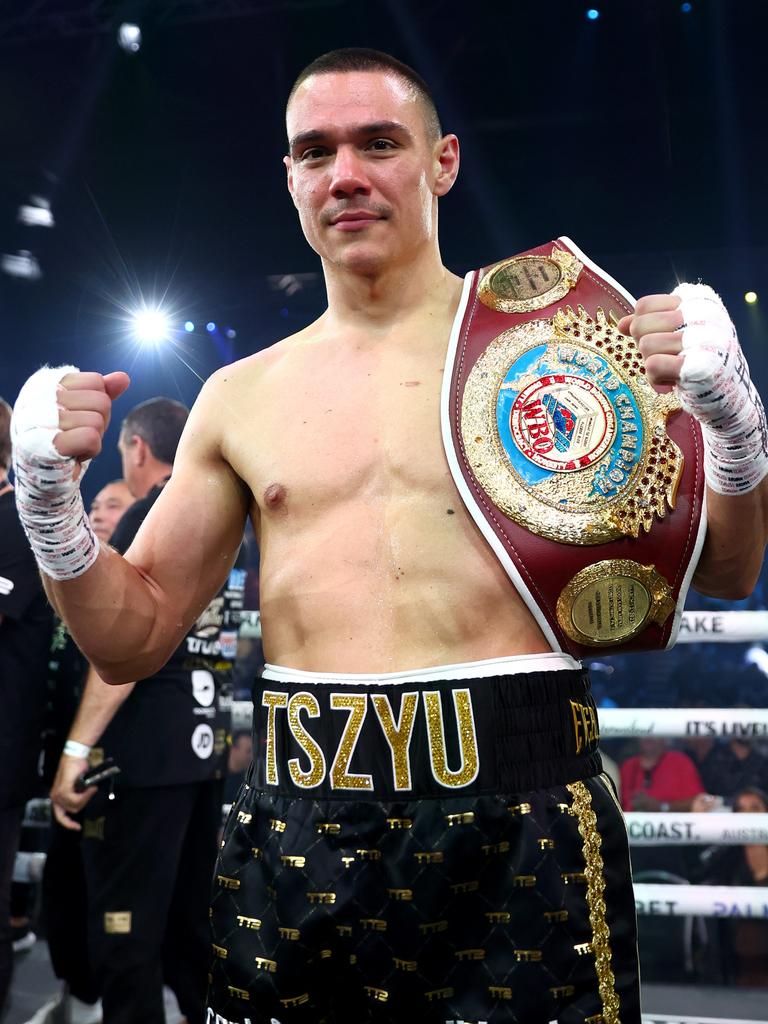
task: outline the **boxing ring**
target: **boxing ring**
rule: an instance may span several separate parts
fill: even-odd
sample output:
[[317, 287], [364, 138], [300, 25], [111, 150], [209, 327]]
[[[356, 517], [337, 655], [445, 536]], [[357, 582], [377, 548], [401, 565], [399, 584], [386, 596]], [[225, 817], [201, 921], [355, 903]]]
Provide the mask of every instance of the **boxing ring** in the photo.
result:
[[[768, 739], [768, 709], [746, 708], [601, 708], [599, 714], [602, 740], [653, 736], [680, 739], [700, 737]], [[768, 886], [693, 885], [682, 879], [675, 882], [635, 882], [634, 889], [639, 917], [685, 918], [689, 937], [704, 919], [746, 918], [768, 920]], [[768, 843], [768, 814], [715, 811], [697, 813], [627, 812], [625, 818], [631, 847], [720, 846]], [[688, 612], [684, 612], [678, 643], [768, 643], [768, 611]], [[667, 1015], [643, 1013], [645, 1024], [768, 1024], [768, 992], [764, 992], [759, 1016], [746, 1018]], [[17, 881], [37, 882], [42, 876], [45, 854], [18, 854], [14, 876]], [[45, 827], [51, 818], [48, 800], [36, 800], [27, 804], [26, 826]], [[232, 707], [232, 730], [249, 729], [253, 718], [251, 701], [234, 701]], [[242, 634], [252, 637], [261, 635], [257, 613], [243, 613]], [[742, 989], [730, 989], [734, 1009], [738, 1012]], [[757, 657], [765, 653], [765, 670], [768, 674], [768, 653], [756, 646]]]

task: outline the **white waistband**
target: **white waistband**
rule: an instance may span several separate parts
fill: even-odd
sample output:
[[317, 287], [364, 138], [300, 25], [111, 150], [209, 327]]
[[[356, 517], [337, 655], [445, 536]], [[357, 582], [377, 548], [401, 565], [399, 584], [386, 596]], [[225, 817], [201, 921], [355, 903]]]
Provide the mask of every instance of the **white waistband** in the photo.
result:
[[580, 669], [582, 664], [566, 654], [546, 652], [538, 654], [513, 656], [463, 663], [436, 666], [420, 669], [412, 669], [389, 673], [352, 674], [304, 671], [266, 663], [262, 678], [270, 681], [318, 683], [367, 684], [403, 683], [442, 680], [461, 680], [533, 672], [549, 672]]

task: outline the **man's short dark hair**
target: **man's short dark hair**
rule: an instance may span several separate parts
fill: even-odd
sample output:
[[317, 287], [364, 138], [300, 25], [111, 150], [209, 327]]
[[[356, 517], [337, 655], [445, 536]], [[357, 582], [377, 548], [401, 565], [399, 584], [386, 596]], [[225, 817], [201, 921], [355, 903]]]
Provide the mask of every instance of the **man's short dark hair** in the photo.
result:
[[301, 71], [291, 89], [288, 99], [287, 107], [302, 82], [312, 75], [338, 72], [342, 73], [376, 71], [393, 73], [413, 88], [417, 92], [425, 110], [425, 119], [428, 135], [437, 140], [442, 136], [442, 130], [432, 93], [422, 76], [412, 68], [391, 55], [374, 49], [357, 47], [337, 49], [324, 54], [314, 60]]
[[12, 410], [9, 404], [0, 397], [0, 471], [6, 472], [10, 468], [11, 460], [11, 440], [10, 427]]
[[153, 456], [160, 462], [173, 465], [179, 441], [189, 414], [188, 408], [178, 401], [163, 397], [156, 397], [141, 403], [131, 410], [122, 422], [121, 433], [127, 439], [134, 435], [138, 435], [147, 443]]

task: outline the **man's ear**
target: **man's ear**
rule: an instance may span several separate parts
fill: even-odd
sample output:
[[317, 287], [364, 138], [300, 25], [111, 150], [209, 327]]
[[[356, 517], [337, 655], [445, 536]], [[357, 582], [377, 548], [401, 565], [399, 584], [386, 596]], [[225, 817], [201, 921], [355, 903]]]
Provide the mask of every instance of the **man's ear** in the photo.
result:
[[297, 205], [294, 192], [292, 159], [289, 154], [283, 157], [283, 162], [286, 169], [287, 181], [287, 187], [295, 207]]
[[133, 435], [130, 442], [135, 454], [134, 460], [134, 464], [140, 467], [144, 466], [151, 454], [151, 450], [146, 440], [138, 435]]
[[459, 140], [455, 134], [447, 134], [435, 146], [434, 152], [437, 171], [432, 191], [437, 196], [445, 195], [452, 187], [457, 177], [460, 163], [460, 153]]

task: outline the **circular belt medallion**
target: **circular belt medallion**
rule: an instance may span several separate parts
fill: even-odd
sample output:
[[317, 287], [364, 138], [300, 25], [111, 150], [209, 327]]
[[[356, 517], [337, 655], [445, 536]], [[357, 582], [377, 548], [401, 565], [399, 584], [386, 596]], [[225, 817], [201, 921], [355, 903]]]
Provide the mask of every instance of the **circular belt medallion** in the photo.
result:
[[645, 566], [631, 560], [616, 559], [602, 561], [589, 566], [577, 573], [560, 594], [557, 604], [557, 618], [562, 629], [571, 639], [581, 644], [594, 647], [614, 645], [627, 641], [639, 633], [653, 621], [662, 626], [675, 606], [668, 582], [651, 566]]
[[576, 284], [583, 265], [574, 255], [554, 245], [551, 254], [516, 256], [496, 264], [483, 276], [478, 289], [478, 296], [486, 306], [507, 313], [529, 312], [543, 308], [565, 297]]
[[580, 305], [575, 313], [570, 307], [559, 310], [553, 319], [532, 320], [502, 333], [491, 342], [469, 373], [462, 402], [461, 429], [464, 452], [477, 479], [493, 503], [509, 517], [535, 533], [556, 541], [584, 545], [598, 544], [651, 529], [654, 516], [662, 517], [673, 504], [682, 468], [682, 453], [666, 433], [666, 417], [680, 405], [675, 394], [659, 395], [649, 386], [634, 340], [621, 334], [599, 309], [594, 319]]

